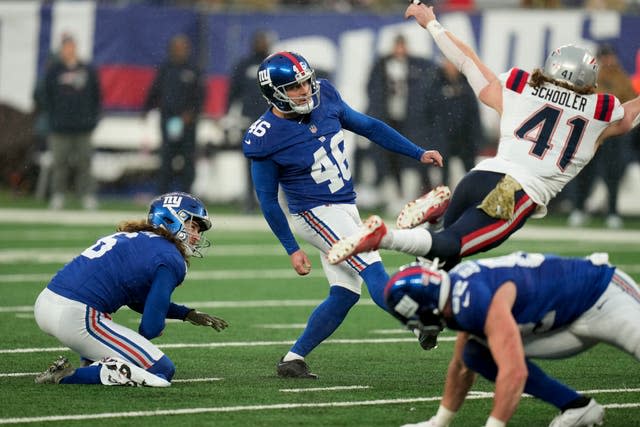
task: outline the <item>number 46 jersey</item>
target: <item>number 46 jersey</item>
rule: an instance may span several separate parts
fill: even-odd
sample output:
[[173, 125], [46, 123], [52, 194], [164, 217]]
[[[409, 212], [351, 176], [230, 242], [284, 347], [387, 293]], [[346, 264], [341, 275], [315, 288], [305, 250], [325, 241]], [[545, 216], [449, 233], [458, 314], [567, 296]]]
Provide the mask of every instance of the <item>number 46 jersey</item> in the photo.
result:
[[[286, 194], [290, 212], [298, 213], [323, 204], [355, 203], [355, 194], [348, 163], [345, 154], [343, 123], [346, 106], [336, 89], [326, 80], [320, 78], [320, 104], [310, 114], [292, 119], [278, 118], [270, 109], [251, 125], [244, 138], [243, 149], [245, 156], [255, 162], [271, 163], [277, 170], [277, 180]], [[271, 183], [255, 182], [257, 190], [269, 188]]]
[[529, 73], [516, 67], [499, 76], [502, 85], [503, 111], [500, 121], [500, 137], [497, 155], [478, 164], [475, 169], [492, 171], [508, 174], [517, 180], [531, 199], [539, 205], [538, 216], [543, 216], [548, 203], [595, 156], [599, 137], [609, 124], [622, 118], [625, 114], [619, 100], [611, 94], [596, 94], [584, 95], [547, 83], [537, 88], [528, 85]]

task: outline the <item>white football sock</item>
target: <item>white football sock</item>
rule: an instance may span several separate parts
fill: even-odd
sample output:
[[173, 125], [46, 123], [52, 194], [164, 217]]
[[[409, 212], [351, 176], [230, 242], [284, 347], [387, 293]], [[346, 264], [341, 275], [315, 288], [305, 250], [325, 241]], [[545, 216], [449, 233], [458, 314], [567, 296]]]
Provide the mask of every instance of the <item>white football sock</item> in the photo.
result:
[[296, 353], [290, 351], [284, 356], [283, 361], [286, 362], [294, 360], [304, 360], [304, 357], [299, 355]]
[[382, 239], [380, 243], [380, 248], [393, 250], [416, 256], [425, 256], [431, 248], [432, 244], [432, 237], [429, 231], [424, 228], [415, 228], [406, 230], [389, 229], [386, 234]]

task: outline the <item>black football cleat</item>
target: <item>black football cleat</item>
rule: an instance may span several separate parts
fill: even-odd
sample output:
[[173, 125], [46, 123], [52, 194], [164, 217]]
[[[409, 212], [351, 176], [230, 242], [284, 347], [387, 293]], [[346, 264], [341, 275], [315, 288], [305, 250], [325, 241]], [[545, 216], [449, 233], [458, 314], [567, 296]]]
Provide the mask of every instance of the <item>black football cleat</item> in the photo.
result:
[[308, 366], [305, 361], [301, 359], [297, 359], [289, 361], [285, 361], [284, 362], [282, 358], [277, 365], [277, 375], [282, 378], [295, 378], [316, 379], [319, 377], [315, 374], [310, 372]]

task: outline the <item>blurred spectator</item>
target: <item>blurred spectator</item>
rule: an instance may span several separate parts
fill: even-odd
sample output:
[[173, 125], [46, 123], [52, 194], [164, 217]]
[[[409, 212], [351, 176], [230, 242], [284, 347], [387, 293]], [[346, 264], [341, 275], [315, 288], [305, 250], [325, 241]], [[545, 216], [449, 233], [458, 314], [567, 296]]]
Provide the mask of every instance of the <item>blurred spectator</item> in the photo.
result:
[[[588, 219], [585, 210], [585, 203], [592, 191], [593, 185], [597, 177], [602, 177], [607, 188], [608, 204], [606, 226], [610, 228], [621, 228], [624, 224], [618, 212], [617, 206], [619, 185], [628, 162], [628, 154], [631, 147], [631, 139], [635, 134], [631, 132], [624, 135], [608, 138], [600, 147], [594, 158], [578, 175], [569, 188], [573, 195], [574, 206], [568, 220], [570, 226], [583, 226]], [[617, 55], [612, 46], [605, 44], [599, 47], [596, 55], [600, 67], [597, 82], [597, 91], [601, 93], [610, 93], [614, 95], [623, 103], [636, 97], [629, 77], [619, 62]]]
[[477, 98], [464, 75], [458, 71], [454, 64], [444, 58], [441, 67], [442, 83], [441, 90], [444, 101], [440, 107], [441, 121], [445, 132], [446, 144], [449, 149], [449, 156], [444, 163], [443, 170], [443, 181], [444, 185], [450, 185], [450, 157], [458, 157], [462, 162], [466, 173], [475, 166], [476, 156], [479, 150], [484, 144], [484, 136]]
[[525, 8], [559, 8], [562, 2], [559, 0], [521, 0], [521, 6]]
[[185, 35], [179, 33], [170, 40], [168, 48], [168, 57], [159, 67], [155, 78], [148, 93], [144, 108], [146, 112], [154, 108], [159, 108], [162, 140], [161, 147], [161, 163], [158, 182], [158, 192], [163, 193], [174, 191], [190, 192], [195, 177], [196, 149], [196, 130], [198, 118], [204, 101], [205, 93], [199, 68], [191, 61], [191, 43]]
[[97, 74], [93, 66], [80, 60], [77, 55], [76, 42], [70, 34], [63, 34], [58, 61], [54, 62], [47, 71], [44, 84], [44, 95], [41, 100], [42, 106], [48, 113], [50, 132], [48, 139], [48, 144], [52, 154], [52, 193], [50, 204], [51, 209], [63, 209], [65, 202], [65, 198], [69, 185], [70, 171], [75, 173], [75, 190], [82, 200], [82, 204], [85, 209], [96, 209], [97, 205], [95, 181], [91, 172], [91, 163], [93, 152], [91, 141], [91, 134], [98, 122], [101, 108], [100, 86]]
[[634, 91], [638, 94], [640, 94], [640, 49], [638, 49], [636, 53], [636, 66], [634, 74], [631, 77], [632, 84]]
[[[242, 130], [238, 135], [239, 141], [234, 141], [241, 150], [242, 138], [251, 122], [262, 115], [266, 110], [265, 102], [256, 81], [258, 67], [270, 53], [271, 35], [265, 31], [257, 31], [253, 36], [252, 49], [248, 56], [241, 59], [233, 68], [230, 83], [230, 88], [227, 106], [228, 110], [239, 104], [242, 124]], [[246, 160], [245, 174], [247, 183], [243, 203], [243, 208], [246, 213], [256, 212], [258, 206], [251, 178], [250, 165]]]
[[[377, 61], [371, 71], [367, 88], [369, 100], [368, 114], [387, 123], [416, 144], [431, 149], [439, 151], [446, 160], [449, 150], [443, 145], [442, 127], [439, 122], [438, 110], [442, 107], [439, 72], [437, 65], [432, 61], [409, 55], [405, 36], [397, 35], [394, 40], [392, 52]], [[416, 194], [403, 194], [402, 181], [402, 173], [404, 169], [413, 168], [419, 172], [423, 188], [417, 189], [420, 194], [428, 190], [431, 186], [427, 168], [422, 165], [406, 161], [402, 156], [378, 148], [377, 144], [368, 144], [367, 152], [360, 148], [356, 154], [356, 162], [360, 162], [362, 156], [370, 156], [375, 163], [378, 174], [375, 185], [379, 186], [385, 177], [389, 177], [396, 183], [398, 200], [392, 200], [389, 209], [395, 213], [397, 210], [395, 205], [414, 197]]]

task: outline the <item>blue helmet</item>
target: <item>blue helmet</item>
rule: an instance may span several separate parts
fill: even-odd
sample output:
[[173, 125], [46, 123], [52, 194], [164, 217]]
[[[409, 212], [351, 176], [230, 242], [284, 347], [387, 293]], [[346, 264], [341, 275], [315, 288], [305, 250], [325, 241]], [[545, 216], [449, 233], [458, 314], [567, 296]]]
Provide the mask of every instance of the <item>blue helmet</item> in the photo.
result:
[[[261, 63], [258, 70], [258, 82], [262, 93], [267, 102], [283, 113], [289, 113], [308, 114], [320, 104], [319, 92], [319, 86], [316, 80], [315, 72], [303, 56], [293, 52], [282, 51], [272, 54]], [[288, 96], [287, 91], [288, 86], [299, 85], [308, 81], [311, 88], [311, 94], [304, 104], [297, 104], [295, 99]]]
[[416, 262], [401, 267], [399, 271], [391, 277], [385, 289], [385, 301], [392, 315], [398, 319], [410, 329], [418, 329], [422, 331], [436, 328], [442, 331], [444, 324], [442, 313], [450, 294], [450, 278], [447, 272], [437, 269], [437, 260], [432, 267], [424, 263]]
[[[171, 233], [179, 241], [184, 245], [188, 256], [193, 256], [202, 257], [200, 250], [210, 246], [210, 242], [202, 234], [211, 228], [212, 224], [205, 206], [203, 202], [195, 196], [182, 192], [173, 192], [159, 196], [151, 202], [148, 215], [148, 222], [155, 227], [162, 227]], [[199, 225], [200, 239], [194, 244], [190, 244], [190, 237], [185, 227], [185, 223], [190, 220], [193, 221]]]

